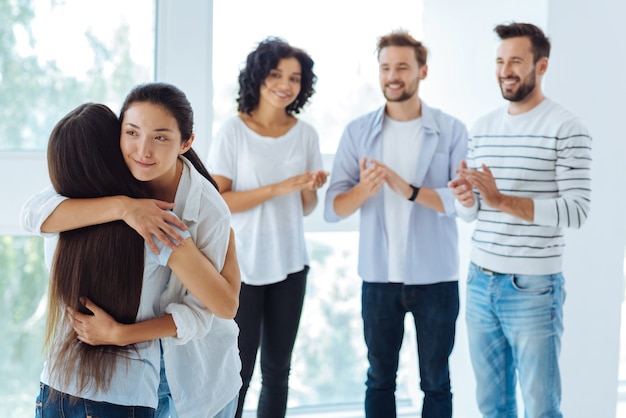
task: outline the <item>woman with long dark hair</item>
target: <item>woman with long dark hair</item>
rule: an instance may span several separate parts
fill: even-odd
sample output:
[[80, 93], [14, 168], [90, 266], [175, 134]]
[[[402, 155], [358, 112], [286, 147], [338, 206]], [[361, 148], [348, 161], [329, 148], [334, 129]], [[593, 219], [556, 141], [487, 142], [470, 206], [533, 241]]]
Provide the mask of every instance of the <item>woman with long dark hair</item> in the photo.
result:
[[[230, 229], [230, 213], [204, 166], [191, 147], [193, 140], [193, 111], [184, 93], [174, 86], [164, 83], [149, 83], [135, 87], [126, 98], [120, 117], [122, 123], [121, 136], [114, 148], [121, 151], [126, 166], [135, 178], [143, 183], [151, 199], [132, 199], [120, 196], [92, 199], [69, 199], [39, 211], [27, 222], [34, 231], [54, 232], [121, 219], [134, 228], [155, 252], [173, 247], [185, 237], [173, 227], [179, 217], [182, 221], [180, 229], [186, 229], [203, 255], [221, 271], [225, 282], [212, 281], [208, 286], [203, 280], [180, 283], [176, 268], [171, 280], [162, 286], [158, 310], [162, 317], [134, 324], [125, 324], [110, 315], [107, 309], [87, 298], [84, 305], [94, 315], [87, 315], [75, 309], [70, 311], [72, 325], [80, 340], [90, 345], [128, 345], [159, 338], [162, 360], [160, 374], [161, 380], [158, 416], [232, 417], [241, 383], [239, 375], [240, 363], [237, 347], [238, 328], [232, 318], [237, 310], [239, 287], [238, 267], [227, 262], [232, 235]], [[226, 272], [227, 268], [236, 270], [236, 281]], [[185, 264], [177, 266], [184, 270]], [[162, 209], [173, 209], [171, 213]]]
[[[185, 244], [175, 251], [160, 244], [160, 257], [149, 252], [144, 264], [144, 239], [122, 221], [101, 223], [51, 235], [46, 247], [48, 260], [52, 259], [46, 334], [47, 360], [41, 378], [41, 388], [36, 411], [38, 416], [153, 416], [157, 405], [157, 390], [159, 383], [160, 354], [158, 341], [93, 346], [81, 343], [82, 338], [73, 329], [73, 312], [89, 318], [96, 304], [107, 310], [112, 318], [140, 335], [146, 324], [160, 324], [161, 332], [176, 335], [176, 327], [163, 325], [173, 321], [165, 316], [157, 319], [163, 288], [170, 279], [170, 269], [161, 266], [169, 265], [181, 280], [200, 294], [209, 288], [222, 298], [228, 298], [228, 287], [223, 284], [238, 280], [237, 260], [232, 245], [223, 272], [228, 278], [221, 276], [208, 259], [198, 250], [187, 231], [177, 230]], [[79, 106], [58, 122], [51, 134], [48, 147], [48, 167], [54, 190], [77, 201], [104, 196], [123, 196], [127, 198], [140, 198], [149, 195], [144, 183], [136, 180], [128, 169], [117, 145], [120, 124], [116, 116], [106, 106], [92, 103]], [[26, 203], [22, 214], [25, 220], [32, 211], [45, 212], [46, 204], [36, 196]], [[46, 192], [48, 201], [60, 202], [65, 200], [54, 193]], [[182, 305], [177, 308], [182, 312], [199, 309]], [[145, 321], [137, 328], [135, 321]]]
[[[149, 408], [138, 398], [134, 404], [125, 399], [119, 376], [128, 374], [120, 372], [125, 368], [130, 376], [148, 375], [153, 379], [133, 380], [140, 386], [154, 386], [158, 364], [149, 361], [154, 347], [150, 345], [121, 347], [113, 346], [94, 347], [80, 343], [64, 313], [66, 307], [86, 311], [80, 297], [89, 297], [108, 310], [118, 321], [128, 324], [149, 314], [147, 307], [139, 309], [144, 266], [144, 243], [142, 238], [123, 222], [113, 222], [66, 232], [59, 234], [51, 270], [45, 344], [49, 353], [42, 380], [64, 394], [95, 400], [105, 399], [114, 404], [140, 405], [136, 408], [147, 413]], [[47, 151], [49, 172], [52, 185], [58, 193], [74, 198], [85, 198], [117, 195], [121, 194], [137, 198], [147, 195], [141, 184], [134, 179], [125, 165], [120, 153], [108, 147], [106, 137], [117, 137], [119, 130], [119, 122], [113, 113], [103, 105], [85, 104], [75, 109], [58, 122], [51, 134]], [[141, 362], [142, 357], [149, 360], [145, 363]]]

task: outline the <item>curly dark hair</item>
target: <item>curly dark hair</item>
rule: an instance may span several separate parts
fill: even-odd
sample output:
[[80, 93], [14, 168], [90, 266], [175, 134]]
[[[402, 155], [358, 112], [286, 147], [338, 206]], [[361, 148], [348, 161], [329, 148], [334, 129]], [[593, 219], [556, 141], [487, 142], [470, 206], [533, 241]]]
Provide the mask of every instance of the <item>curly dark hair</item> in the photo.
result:
[[276, 37], [268, 37], [259, 43], [256, 49], [247, 56], [245, 67], [239, 73], [239, 91], [237, 100], [239, 112], [249, 114], [258, 106], [260, 97], [260, 88], [272, 69], [277, 68], [279, 61], [285, 58], [296, 58], [302, 67], [301, 82], [301, 90], [297, 97], [286, 109], [287, 114], [298, 114], [315, 91], [314, 87], [317, 77], [313, 71], [314, 60], [302, 49], [293, 47], [284, 40]]

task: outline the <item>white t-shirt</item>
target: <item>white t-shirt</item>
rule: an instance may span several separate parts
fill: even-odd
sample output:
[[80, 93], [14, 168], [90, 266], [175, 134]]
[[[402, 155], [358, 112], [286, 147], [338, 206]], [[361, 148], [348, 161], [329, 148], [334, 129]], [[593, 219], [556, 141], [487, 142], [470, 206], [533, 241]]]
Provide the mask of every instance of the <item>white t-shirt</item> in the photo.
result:
[[[323, 169], [319, 145], [318, 135], [312, 126], [300, 120], [283, 136], [276, 138], [262, 136], [254, 132], [238, 116], [227, 120], [215, 137], [208, 159], [211, 173], [232, 180], [232, 191], [245, 191], [276, 183], [305, 172]], [[232, 225], [236, 235], [237, 253], [240, 265], [242, 282], [252, 285], [266, 285], [284, 280], [288, 274], [302, 270], [308, 261], [304, 235], [302, 202], [300, 191], [271, 199], [249, 210], [232, 215]]]
[[[415, 177], [416, 164], [418, 160], [424, 136], [422, 117], [408, 121], [397, 121], [385, 116], [383, 121], [382, 136], [382, 162], [392, 169], [401, 177], [407, 181]], [[385, 231], [387, 235], [388, 251], [388, 281], [404, 283], [407, 279], [406, 264], [406, 255], [409, 220], [412, 207], [415, 203], [410, 201], [391, 190], [386, 183], [383, 187]]]

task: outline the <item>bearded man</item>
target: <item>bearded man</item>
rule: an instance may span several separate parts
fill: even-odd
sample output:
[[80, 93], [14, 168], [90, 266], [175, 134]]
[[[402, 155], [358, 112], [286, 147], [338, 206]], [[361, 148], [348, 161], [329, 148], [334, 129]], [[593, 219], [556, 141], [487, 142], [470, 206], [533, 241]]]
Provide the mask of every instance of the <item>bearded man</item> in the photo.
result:
[[591, 186], [591, 137], [579, 119], [542, 93], [542, 80], [548, 68], [550, 42], [541, 29], [528, 23], [513, 23], [508, 25], [499, 25], [494, 29], [501, 41], [497, 51], [496, 75], [502, 94], [509, 104], [490, 113], [476, 121], [470, 136], [468, 156], [457, 171], [460, 176], [448, 184], [457, 199], [456, 205], [459, 217], [468, 221], [476, 220], [468, 277], [466, 318], [471, 359], [477, 383], [477, 398], [479, 409], [485, 418], [517, 418], [516, 389], [518, 376], [526, 418], [561, 418], [561, 380], [558, 360], [563, 330], [564, 277], [561, 273], [564, 247], [563, 228], [580, 228], [589, 215]]
[[427, 106], [418, 95], [419, 85], [427, 76], [427, 49], [406, 32], [399, 31], [380, 37], [377, 44], [380, 85], [386, 101], [384, 106], [351, 122], [345, 129], [337, 151], [325, 203], [325, 219], [330, 222], [338, 221], [360, 210], [360, 234], [358, 272], [362, 279], [362, 315], [369, 362], [366, 385], [365, 410], [367, 418], [396, 418], [395, 390], [400, 348], [404, 332], [405, 313], [411, 312], [415, 325], [419, 359], [420, 386], [424, 394], [422, 418], [450, 418], [452, 414], [452, 398], [448, 361], [454, 344], [456, 320], [459, 311], [457, 230], [454, 197], [446, 185], [455, 176], [455, 169], [467, 154], [467, 130], [461, 122], [441, 111]]

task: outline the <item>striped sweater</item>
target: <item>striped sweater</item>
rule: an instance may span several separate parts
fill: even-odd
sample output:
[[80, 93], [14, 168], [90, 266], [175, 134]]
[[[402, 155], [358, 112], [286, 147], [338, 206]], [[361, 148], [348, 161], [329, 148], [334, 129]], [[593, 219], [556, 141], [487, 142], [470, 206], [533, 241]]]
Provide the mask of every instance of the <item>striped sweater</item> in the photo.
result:
[[500, 273], [535, 274], [553, 274], [561, 271], [564, 246], [563, 228], [580, 228], [587, 218], [590, 208], [591, 180], [590, 174], [591, 158], [591, 137], [578, 118], [558, 104], [547, 98], [537, 106], [524, 114], [510, 115], [505, 107], [496, 110], [478, 120], [470, 135], [467, 163], [470, 168], [481, 167], [483, 163], [492, 170], [498, 187], [502, 193], [532, 199], [534, 204], [534, 221], [530, 223], [484, 205], [478, 193], [475, 207], [466, 208], [457, 203], [457, 210], [460, 217], [467, 221], [477, 220], [472, 239], [473, 245], [471, 259], [475, 264]]

